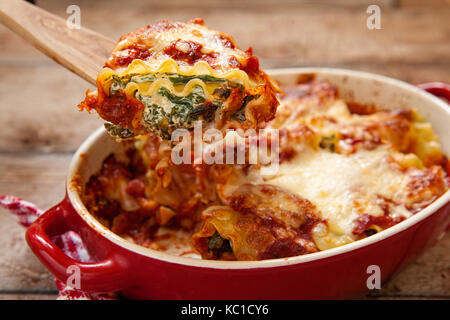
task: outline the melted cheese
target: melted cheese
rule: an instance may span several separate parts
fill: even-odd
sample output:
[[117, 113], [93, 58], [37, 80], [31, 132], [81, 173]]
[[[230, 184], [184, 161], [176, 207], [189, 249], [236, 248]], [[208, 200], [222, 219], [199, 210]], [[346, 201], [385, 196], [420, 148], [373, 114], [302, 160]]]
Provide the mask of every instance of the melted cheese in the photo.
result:
[[[394, 200], [402, 200], [404, 187], [408, 180], [403, 173], [393, 168], [388, 159], [388, 151], [384, 148], [372, 151], [363, 151], [347, 156], [322, 150], [318, 151], [307, 151], [297, 157], [293, 161], [281, 164], [278, 174], [266, 182], [286, 189], [312, 201], [317, 207], [321, 214], [321, 218], [327, 220], [330, 230], [337, 235], [351, 234], [354, 227], [354, 220], [361, 214], [365, 213], [375, 216], [380, 216], [384, 214], [378, 196], [385, 197]], [[391, 216], [397, 216], [410, 217], [410, 213], [403, 205], [398, 206], [392, 206]]]
[[[166, 114], [170, 114], [171, 111], [173, 107], [173, 105], [167, 98], [167, 97], [158, 94], [149, 96], [148, 102], [149, 106], [154, 104], [162, 108]], [[144, 114], [149, 114], [147, 113], [151, 112], [151, 108], [147, 107], [145, 107], [144, 112]]]
[[[217, 52], [220, 53], [217, 65], [226, 68], [229, 66], [229, 57], [235, 57], [238, 61], [242, 61], [246, 59], [245, 53], [235, 48], [230, 47], [223, 42], [225, 34], [195, 23], [177, 23], [173, 27], [165, 28], [162, 30], [154, 30], [150, 29], [138, 34], [140, 44], [153, 49], [153, 51], [158, 53], [163, 51], [167, 46], [176, 41], [181, 39], [185, 42], [177, 43], [176, 49], [187, 53], [189, 49], [187, 42], [199, 44], [202, 46], [201, 53], [206, 54]], [[126, 48], [135, 43], [136, 39], [131, 35], [118, 43], [116, 50], [120, 52], [121, 48]]]
[[407, 192], [406, 186], [409, 181], [409, 176], [396, 168], [390, 157], [393, 153], [385, 145], [374, 150], [362, 150], [350, 155], [332, 153], [322, 149], [316, 150], [309, 148], [298, 148], [299, 154], [290, 161], [281, 164], [277, 173], [271, 177], [262, 177], [258, 169], [253, 169], [246, 175], [240, 173], [237, 178], [229, 180], [226, 186], [218, 189], [226, 199], [238, 186], [244, 183], [267, 184], [278, 186], [312, 202], [316, 206], [318, 216], [322, 219], [327, 221], [327, 228], [319, 224], [312, 233], [318, 247], [323, 250], [341, 245], [356, 240], [352, 233], [357, 217], [363, 213], [381, 217], [384, 213], [382, 205], [386, 204], [384, 198], [392, 200], [389, 204], [390, 216], [408, 218], [412, 214], [403, 205]]
[[[415, 110], [401, 110], [397, 112], [381, 111], [366, 115], [352, 114], [344, 101], [335, 97], [320, 100], [315, 94], [300, 97], [288, 98], [282, 100], [275, 119], [269, 124], [269, 128], [287, 131], [284, 140], [280, 141], [281, 151], [286, 150], [293, 156], [282, 161], [277, 172], [272, 177], [263, 176], [261, 170], [256, 166], [243, 170], [236, 166], [233, 173], [224, 184], [219, 184], [217, 190], [223, 201], [227, 202], [235, 190], [241, 185], [246, 183], [275, 185], [310, 201], [316, 206], [317, 214], [326, 223], [319, 223], [313, 228], [312, 236], [317, 246], [322, 250], [342, 245], [357, 240], [361, 236], [353, 234], [359, 217], [364, 214], [376, 217], [388, 216], [393, 219], [407, 218], [411, 216], [414, 209], [428, 203], [432, 198], [430, 194], [442, 192], [440, 185], [442, 181], [438, 174], [430, 174], [430, 178], [423, 178], [428, 166], [442, 163], [439, 142], [430, 125], [415, 116]], [[360, 145], [354, 148], [343, 148], [351, 143], [346, 142], [344, 134], [358, 138]], [[428, 185], [419, 183], [421, 179], [428, 179], [433, 182]], [[318, 139], [311, 139], [312, 143], [308, 143], [307, 134], [312, 134]], [[381, 231], [382, 227], [372, 225], [368, 227]], [[418, 193], [423, 185], [427, 192]], [[407, 117], [409, 111], [413, 118]], [[309, 130], [300, 130], [306, 126]]]
[[203, 80], [197, 79], [193, 79], [189, 81], [186, 85], [180, 87], [180, 86], [175, 87], [169, 79], [159, 79], [153, 82], [146, 82], [138, 83], [132, 82], [128, 83], [124, 91], [129, 95], [133, 95], [137, 91], [142, 94], [146, 96], [153, 96], [161, 87], [165, 87], [169, 92], [177, 96], [182, 97], [189, 95], [196, 86], [201, 86], [208, 100], [213, 100], [212, 94], [216, 86], [212, 85], [206, 85]]

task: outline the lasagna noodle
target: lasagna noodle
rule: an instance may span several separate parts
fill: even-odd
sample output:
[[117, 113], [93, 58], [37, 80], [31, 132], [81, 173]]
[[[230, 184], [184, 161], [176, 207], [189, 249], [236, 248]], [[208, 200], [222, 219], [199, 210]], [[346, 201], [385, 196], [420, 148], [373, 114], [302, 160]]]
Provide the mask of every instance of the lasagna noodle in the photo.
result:
[[223, 250], [223, 246], [217, 247], [215, 239], [219, 236], [229, 242], [234, 256], [238, 260], [256, 260], [285, 257], [317, 251], [317, 248], [312, 240], [311, 231], [316, 224], [321, 223], [317, 218], [314, 207], [309, 201], [280, 188], [269, 185], [262, 185], [244, 184], [234, 191], [229, 206], [212, 206], [201, 214], [205, 222], [201, 230], [194, 234], [192, 238], [193, 246], [201, 253], [204, 258], [214, 259], [221, 258], [223, 254], [228, 255], [229, 253]]
[[[229, 242], [233, 251], [233, 257], [239, 260], [259, 260], [258, 252], [260, 247], [264, 246], [264, 242], [269, 243], [274, 240], [266, 228], [258, 228], [257, 217], [250, 215], [243, 217], [243, 215], [226, 206], [214, 206], [201, 213], [205, 221], [200, 231], [196, 232], [192, 237], [191, 241], [193, 246], [201, 253], [203, 258], [210, 259], [224, 259], [224, 257], [230, 257], [230, 252], [221, 250], [223, 248], [215, 248], [210, 245], [211, 238], [217, 233], [224, 239]], [[247, 240], [258, 237], [262, 240], [255, 245], [255, 241], [248, 243]]]
[[[169, 58], [161, 62], [157, 62], [161, 64], [154, 69], [148, 62], [139, 59], [133, 60], [131, 64], [122, 72], [115, 72], [109, 68], [104, 68], [99, 76], [101, 81], [112, 72], [119, 77], [124, 77], [132, 75], [153, 74], [178, 74], [184, 76], [191, 76], [206, 75], [221, 79], [223, 79], [240, 84], [249, 89], [256, 87], [258, 83], [251, 79], [245, 71], [238, 69], [233, 69], [226, 71], [213, 70], [208, 63], [204, 61], [197, 62], [192, 66], [187, 65], [181, 66], [178, 65], [175, 60]], [[105, 76], [101, 73], [105, 72]]]

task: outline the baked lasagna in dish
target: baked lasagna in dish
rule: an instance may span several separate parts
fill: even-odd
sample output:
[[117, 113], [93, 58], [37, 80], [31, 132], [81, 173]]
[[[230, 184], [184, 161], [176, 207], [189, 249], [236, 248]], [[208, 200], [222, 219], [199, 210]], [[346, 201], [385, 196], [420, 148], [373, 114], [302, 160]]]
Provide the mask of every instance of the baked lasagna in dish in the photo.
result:
[[217, 129], [236, 128], [253, 128], [273, 118], [278, 104], [276, 94], [279, 90], [276, 84], [260, 69], [258, 60], [252, 53], [251, 48], [246, 51], [239, 49], [232, 37], [221, 32], [207, 28], [200, 18], [187, 23], [164, 21], [139, 29], [122, 37], [103, 68], [98, 74], [96, 91], [87, 93], [84, 101], [79, 105], [80, 109], [96, 110], [100, 117], [108, 122], [104, 125], [110, 134], [122, 139], [150, 133], [157, 134], [163, 138], [169, 140], [173, 131], [179, 128], [192, 129], [195, 121], [201, 121], [204, 127], [212, 127]]
[[[112, 155], [105, 160], [100, 171], [91, 177], [83, 191], [82, 198], [89, 211], [115, 233], [135, 243], [154, 249], [187, 256], [199, 255], [204, 259], [239, 260], [259, 260], [295, 256], [329, 249], [371, 236], [408, 218], [427, 206], [449, 189], [450, 162], [441, 151], [439, 142], [431, 126], [413, 109], [389, 110], [342, 101], [335, 87], [325, 80], [311, 79], [306, 82], [283, 88], [275, 118], [265, 124], [265, 129], [279, 129], [279, 170], [271, 175], [262, 175], [263, 164], [174, 165], [170, 160], [168, 149], [159, 135], [143, 135], [132, 141], [123, 141], [130, 146], [126, 155]], [[137, 67], [126, 58], [131, 53], [143, 59], [138, 63], [142, 71], [148, 66], [141, 61], [153, 58], [130, 44], [142, 34], [153, 34], [153, 28], [179, 30], [164, 22], [157, 27], [145, 28], [130, 35], [121, 42], [108, 63], [109, 67], [100, 73], [98, 94], [88, 94], [87, 103], [109, 118], [114, 99], [129, 101], [126, 105], [137, 112], [125, 120], [120, 117], [111, 122], [115, 125], [134, 130], [145, 127], [142, 121], [151, 112], [145, 104], [135, 108], [130, 105], [147, 91], [138, 87], [143, 83], [149, 88], [156, 82], [133, 82], [133, 73], [140, 77], [144, 72], [124, 71]], [[195, 54], [188, 57], [181, 53], [173, 54], [162, 48], [156, 55], [168, 55], [179, 61], [188, 59], [186, 64], [176, 64], [188, 68], [204, 61], [214, 70], [210, 75], [218, 78], [214, 68], [218, 64], [222, 68], [223, 58], [234, 56], [234, 45], [231, 39], [219, 37], [214, 33], [208, 34], [231, 54], [212, 58]], [[169, 72], [151, 73], [144, 77], [156, 77], [169, 88], [171, 73], [178, 80], [189, 74], [174, 69]], [[274, 92], [265, 75], [257, 71], [261, 79], [255, 87]], [[200, 30], [205, 36], [207, 29], [197, 24], [180, 25], [181, 30]], [[251, 59], [237, 56], [240, 66], [234, 71], [245, 69]], [[210, 90], [208, 81], [201, 80], [203, 93]], [[253, 119], [249, 110], [245, 110], [246, 120]], [[260, 95], [271, 102], [275, 98]], [[135, 120], [140, 125], [130, 125]], [[190, 81], [200, 80], [194, 76]], [[176, 43], [173, 50], [178, 52]]]

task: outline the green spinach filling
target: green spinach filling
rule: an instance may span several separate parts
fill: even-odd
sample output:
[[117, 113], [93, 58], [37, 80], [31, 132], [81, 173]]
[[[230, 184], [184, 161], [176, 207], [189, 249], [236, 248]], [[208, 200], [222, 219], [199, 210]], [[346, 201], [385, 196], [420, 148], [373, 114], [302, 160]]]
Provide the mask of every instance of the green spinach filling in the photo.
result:
[[193, 91], [186, 96], [180, 97], [170, 92], [167, 88], [163, 87], [159, 89], [157, 94], [165, 98], [171, 105], [170, 111], [165, 111], [163, 107], [154, 103], [154, 99], [136, 92], [135, 97], [145, 105], [143, 120], [149, 125], [151, 130], [155, 130], [159, 132], [163, 138], [169, 138], [172, 131], [177, 128], [193, 128], [194, 121], [202, 119], [206, 121], [211, 121], [214, 117], [215, 111], [223, 106], [223, 101], [217, 100], [211, 101], [207, 101], [202, 87], [198, 85], [193, 88]]
[[125, 139], [131, 138], [135, 136], [134, 132], [128, 128], [124, 128], [119, 125], [117, 125], [110, 123], [105, 123], [104, 126], [107, 132], [112, 136], [116, 138]]
[[[132, 74], [122, 77], [115, 75], [112, 76], [112, 83], [110, 87], [110, 95], [120, 94], [126, 87], [128, 83], [142, 83], [153, 82], [159, 79], [167, 78], [174, 85], [184, 85], [194, 79], [200, 79], [206, 84], [214, 84], [216, 87], [212, 95], [213, 99], [208, 100], [202, 86], [198, 85], [194, 86], [192, 92], [185, 96], [179, 96], [173, 93], [167, 88], [163, 86], [152, 96], [148, 96], [141, 94], [137, 89], [133, 96], [144, 105], [143, 120], [148, 130], [156, 133], [165, 139], [170, 139], [170, 135], [175, 129], [180, 128], [192, 129], [195, 121], [200, 120], [208, 122], [213, 121], [217, 110], [219, 110], [224, 107], [225, 100], [230, 96], [232, 89], [239, 88], [244, 89], [242, 85], [225, 79], [219, 78], [209, 75], [199, 75], [189, 76], [171, 73], [149, 74]], [[113, 124], [105, 124], [106, 128], [111, 135], [121, 138], [133, 137], [134, 133], [132, 131]], [[243, 104], [239, 111], [233, 117], [234, 119], [242, 122], [246, 120], [244, 110], [247, 103], [255, 97], [248, 96], [244, 98]]]
[[139, 83], [152, 82], [162, 78], [166, 78], [172, 82], [175, 85], [185, 84], [194, 79], [199, 79], [208, 84], [224, 84], [230, 81], [225, 79], [219, 78], [209, 75], [195, 75], [189, 76], [172, 73], [164, 73], [152, 74], [131, 74], [121, 77], [116, 75], [112, 75], [111, 94], [115, 94], [121, 89], [123, 90], [129, 82]]
[[215, 257], [220, 258], [223, 252], [232, 252], [232, 248], [229, 240], [224, 238], [220, 236], [220, 234], [216, 231], [214, 235], [210, 237], [207, 243], [208, 249], [209, 251], [213, 253]]

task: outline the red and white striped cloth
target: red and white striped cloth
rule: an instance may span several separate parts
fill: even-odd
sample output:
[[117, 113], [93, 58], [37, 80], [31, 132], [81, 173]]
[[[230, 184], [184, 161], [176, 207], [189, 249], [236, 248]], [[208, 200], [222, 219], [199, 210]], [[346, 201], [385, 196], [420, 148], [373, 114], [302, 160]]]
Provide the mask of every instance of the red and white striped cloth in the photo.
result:
[[[0, 197], [0, 205], [10, 212], [23, 227], [29, 227], [44, 211], [31, 203], [15, 196], [4, 195]], [[88, 251], [81, 238], [76, 232], [69, 231], [63, 234], [53, 237], [52, 240], [61, 250], [73, 259], [83, 262], [93, 262], [93, 261]], [[117, 293], [110, 293], [92, 294], [71, 288], [60, 281], [55, 279], [57, 289], [60, 291], [57, 299], [62, 300], [108, 300], [117, 299], [118, 295]]]

